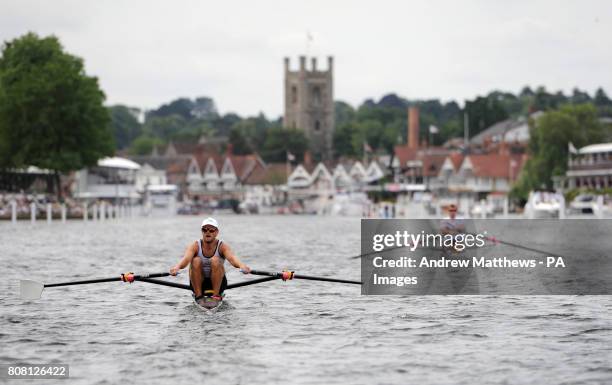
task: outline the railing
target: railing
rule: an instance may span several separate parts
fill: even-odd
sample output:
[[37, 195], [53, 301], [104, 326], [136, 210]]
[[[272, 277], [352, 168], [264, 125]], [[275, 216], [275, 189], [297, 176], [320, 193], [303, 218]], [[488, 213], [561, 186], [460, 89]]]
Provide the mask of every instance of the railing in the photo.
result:
[[612, 169], [612, 161], [606, 161], [604, 162], [599, 162], [587, 164], [581, 164], [576, 162], [572, 162], [569, 167], [567, 171], [582, 170], [595, 170], [608, 169]]

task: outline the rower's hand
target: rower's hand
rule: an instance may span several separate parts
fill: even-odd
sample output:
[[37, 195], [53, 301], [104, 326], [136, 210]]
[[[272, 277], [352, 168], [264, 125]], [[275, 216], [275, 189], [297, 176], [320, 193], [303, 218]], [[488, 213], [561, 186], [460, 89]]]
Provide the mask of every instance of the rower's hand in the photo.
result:
[[180, 269], [178, 266], [173, 266], [169, 271], [171, 275], [175, 276], [179, 273]]
[[240, 269], [240, 271], [244, 274], [249, 274], [251, 271], [250, 267], [246, 266], [248, 265], [243, 265]]

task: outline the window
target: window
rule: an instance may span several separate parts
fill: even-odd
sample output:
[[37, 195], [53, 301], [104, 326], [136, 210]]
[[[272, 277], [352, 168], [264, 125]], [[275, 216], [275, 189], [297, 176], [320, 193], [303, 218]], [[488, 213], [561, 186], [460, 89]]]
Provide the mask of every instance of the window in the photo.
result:
[[298, 99], [297, 87], [296, 86], [292, 86], [291, 89], [291, 99], [293, 104], [296, 104]]
[[315, 122], [314, 128], [316, 132], [320, 131], [321, 127], [320, 122], [321, 121], [317, 120]]
[[313, 104], [317, 106], [321, 104], [321, 93], [320, 88], [319, 86], [315, 86], [313, 89], [312, 96]]

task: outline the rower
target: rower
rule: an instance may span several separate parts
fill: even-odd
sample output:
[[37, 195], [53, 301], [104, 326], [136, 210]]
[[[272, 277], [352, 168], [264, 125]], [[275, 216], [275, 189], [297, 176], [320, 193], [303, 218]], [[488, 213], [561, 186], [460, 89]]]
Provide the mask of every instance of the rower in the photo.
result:
[[222, 299], [221, 295], [226, 287], [227, 281], [225, 274], [224, 263], [226, 259], [235, 267], [240, 269], [245, 274], [250, 273], [250, 268], [242, 262], [233, 252], [228, 244], [217, 238], [219, 231], [219, 224], [214, 218], [208, 217], [201, 223], [202, 238], [195, 241], [188, 246], [182, 259], [174, 266], [170, 270], [170, 274], [175, 275], [189, 264], [190, 268], [189, 272], [191, 285], [196, 301], [203, 300], [206, 294], [212, 294], [212, 300], [221, 301]]
[[450, 204], [447, 209], [448, 213], [448, 218], [443, 219], [440, 223], [440, 229], [442, 234], [453, 234], [465, 233], [465, 221], [461, 218], [457, 218], [457, 205], [453, 204]]

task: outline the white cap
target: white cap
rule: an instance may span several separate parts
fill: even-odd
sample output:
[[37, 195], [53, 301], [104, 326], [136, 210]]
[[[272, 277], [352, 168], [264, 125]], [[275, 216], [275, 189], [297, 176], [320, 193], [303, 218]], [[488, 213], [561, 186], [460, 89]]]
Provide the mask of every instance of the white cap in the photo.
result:
[[209, 225], [219, 229], [219, 227], [218, 223], [214, 218], [210, 217], [209, 217], [205, 219], [204, 219], [201, 225], [202, 228], [207, 225]]

